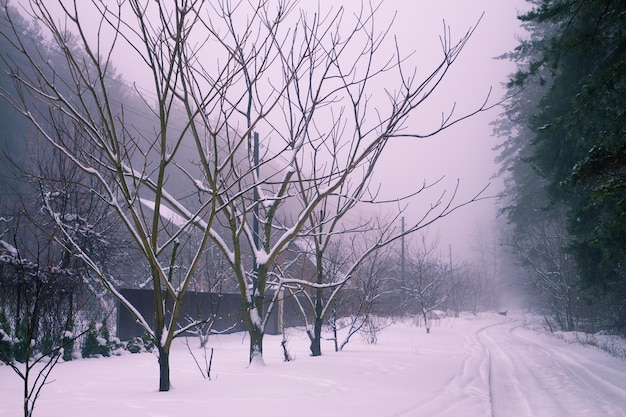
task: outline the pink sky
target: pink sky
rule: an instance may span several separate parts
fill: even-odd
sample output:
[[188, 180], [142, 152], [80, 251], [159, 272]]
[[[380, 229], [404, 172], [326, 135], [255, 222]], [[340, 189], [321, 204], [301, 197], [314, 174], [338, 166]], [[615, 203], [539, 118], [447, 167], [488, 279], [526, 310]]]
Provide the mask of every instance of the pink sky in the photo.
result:
[[[427, 74], [441, 56], [440, 36], [443, 32], [443, 20], [449, 26], [452, 40], [457, 40], [484, 15], [477, 29], [443, 85], [438, 88], [439, 94], [408, 123], [410, 128], [431, 126], [440, 120], [442, 112], [448, 112], [455, 103], [458, 115], [476, 108], [483, 102], [492, 87], [492, 102], [499, 100], [504, 92], [500, 85], [515, 68], [511, 62], [492, 59], [512, 49], [518, 44], [515, 36], [523, 34], [516, 17], [519, 11], [528, 9], [527, 3], [521, 0], [422, 0], [415, 2], [383, 0], [377, 14], [377, 26], [384, 31], [397, 11], [389, 36], [396, 36], [402, 56], [413, 54], [407, 62], [409, 67], [418, 66], [418, 76]], [[408, 223], [419, 217], [438, 195], [445, 190], [451, 192], [457, 181], [462, 181], [458, 202], [470, 198], [488, 184], [493, 184], [485, 194], [494, 195], [501, 190], [500, 180], [490, 178], [498, 169], [493, 162], [496, 153], [491, 150], [500, 140], [492, 136], [491, 122], [497, 118], [501, 109], [496, 108], [457, 125], [431, 139], [423, 140], [399, 140], [389, 146], [377, 169], [377, 179], [381, 184], [381, 197], [392, 198], [413, 191], [425, 181], [430, 182], [446, 176], [430, 196], [425, 194], [414, 200], [405, 215]], [[471, 248], [471, 236], [479, 225], [490, 224], [494, 218], [494, 200], [481, 202], [465, 208], [434, 226], [441, 234], [441, 243], [446, 252], [450, 242], [457, 253], [466, 252]], [[148, 79], [136, 70], [142, 66], [129, 54], [122, 52], [122, 57], [114, 56], [114, 63], [127, 81], [141, 85]], [[321, 1], [321, 7], [338, 7], [335, 2]], [[348, 7], [358, 2], [341, 5]]]
[[[424, 61], [424, 66], [440, 56], [439, 36], [443, 33], [443, 19], [449, 25], [453, 41], [462, 35], [484, 15], [472, 38], [453, 68], [445, 85], [441, 86], [440, 94], [432, 103], [432, 123], [438, 123], [442, 111], [448, 111], [456, 101], [458, 115], [480, 105], [491, 87], [493, 102], [503, 98], [504, 91], [501, 84], [515, 68], [512, 62], [492, 59], [514, 49], [518, 43], [516, 36], [524, 35], [516, 17], [519, 11], [527, 9], [525, 2], [484, 0], [477, 1], [435, 0], [415, 2], [385, 1], [385, 8], [397, 8], [398, 12], [392, 32], [397, 33], [400, 46], [408, 51], [416, 50], [417, 61]], [[496, 108], [453, 127], [433, 138], [421, 141], [404, 141], [391, 145], [378, 170], [384, 194], [389, 197], [403, 193], [422, 183], [424, 179], [433, 181], [445, 175], [443, 183], [437, 188], [437, 195], [445, 189], [451, 191], [458, 178], [461, 182], [460, 198], [468, 198], [491, 182], [491, 186], [486, 194], [493, 195], [501, 190], [501, 180], [491, 178], [498, 168], [493, 161], [497, 154], [491, 150], [501, 139], [492, 136], [490, 123], [498, 117], [501, 108]], [[441, 242], [446, 253], [450, 242], [458, 253], [471, 249], [471, 237], [479, 224], [490, 224], [495, 216], [494, 200], [477, 203], [454, 214], [435, 226], [441, 234]], [[433, 198], [418, 199], [412, 204], [406, 218], [417, 217]], [[425, 117], [414, 123], [430, 123], [429, 116]]]

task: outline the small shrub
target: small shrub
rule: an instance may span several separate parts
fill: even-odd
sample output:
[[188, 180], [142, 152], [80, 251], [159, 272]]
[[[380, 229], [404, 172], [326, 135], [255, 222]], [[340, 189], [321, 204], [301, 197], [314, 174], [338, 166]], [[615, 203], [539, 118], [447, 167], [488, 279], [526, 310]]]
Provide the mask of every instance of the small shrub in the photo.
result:
[[143, 351], [145, 349], [144, 346], [143, 340], [134, 336], [127, 342], [126, 346], [126, 350], [130, 352], [131, 353], [139, 353]]
[[152, 352], [154, 348], [155, 347], [154, 342], [147, 332], [144, 332], [142, 339], [144, 347], [144, 349], [148, 352]]
[[124, 344], [121, 342], [119, 338], [115, 337], [111, 337], [109, 341], [109, 347], [112, 355], [118, 356], [122, 354], [125, 348]]
[[91, 323], [85, 335], [85, 337], [81, 351], [82, 358], [89, 358], [98, 356], [100, 353], [100, 344], [98, 340], [98, 334], [95, 327], [95, 323]]
[[104, 319], [99, 330], [97, 339], [98, 343], [98, 353], [105, 357], [109, 357], [111, 354], [110, 338], [110, 334], [106, 320]]
[[10, 336], [11, 332], [10, 325], [4, 311], [4, 309], [0, 309], [0, 362], [8, 363], [12, 363], [14, 358], [13, 353], [13, 341]]
[[384, 319], [378, 317], [370, 316], [365, 321], [360, 331], [362, 338], [365, 343], [373, 345], [377, 344], [379, 331], [380, 332], [384, 326], [385, 328]]
[[70, 330], [65, 331], [62, 339], [63, 355], [63, 360], [67, 362], [73, 360], [74, 346], [74, 337], [72, 333], [70, 327]]
[[152, 352], [154, 348], [154, 343], [148, 334], [145, 332], [141, 338], [134, 336], [127, 342], [125, 346], [125, 350], [129, 351], [131, 353]]
[[40, 344], [40, 351], [42, 355], [46, 355], [48, 356], [52, 355], [53, 351], [55, 348], [55, 344], [52, 337], [52, 333], [50, 327], [45, 327], [44, 334]]
[[28, 318], [23, 318], [20, 322], [17, 329], [16, 333], [16, 337], [13, 344], [13, 356], [15, 360], [21, 363], [25, 362], [27, 358], [30, 343], [29, 330], [29, 322]]

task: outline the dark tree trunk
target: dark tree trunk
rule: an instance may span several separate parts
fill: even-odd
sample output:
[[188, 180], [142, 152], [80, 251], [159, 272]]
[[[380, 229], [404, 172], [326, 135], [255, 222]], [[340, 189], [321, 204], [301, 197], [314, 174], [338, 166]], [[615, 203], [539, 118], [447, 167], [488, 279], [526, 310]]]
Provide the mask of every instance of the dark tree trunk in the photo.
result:
[[262, 330], [255, 324], [253, 324], [251, 330], [249, 331], [250, 339], [250, 350], [249, 363], [251, 364], [258, 360], [263, 361], [263, 338], [264, 334]]
[[336, 304], [334, 304], [333, 303], [331, 315], [332, 313], [331, 321], [333, 336], [335, 352], [339, 352], [339, 346], [337, 330], [337, 319]]
[[322, 315], [323, 311], [323, 293], [322, 289], [317, 289], [315, 310], [314, 329], [313, 336], [311, 339], [311, 343], [310, 348], [312, 356], [321, 356], [321, 336], [323, 323], [323, 319]]
[[428, 335], [430, 332], [430, 324], [427, 315], [427, 311], [424, 309], [422, 309], [422, 313], [424, 321], [425, 328]]
[[313, 337], [311, 340], [310, 348], [312, 356], [321, 356], [322, 352], [321, 351], [321, 336], [322, 322], [321, 318], [317, 317], [316, 316], [314, 324], [314, 332]]
[[159, 362], [159, 375], [160, 379], [159, 386], [159, 391], [170, 391], [170, 378], [169, 355], [169, 349], [165, 349], [163, 346], [158, 346]]

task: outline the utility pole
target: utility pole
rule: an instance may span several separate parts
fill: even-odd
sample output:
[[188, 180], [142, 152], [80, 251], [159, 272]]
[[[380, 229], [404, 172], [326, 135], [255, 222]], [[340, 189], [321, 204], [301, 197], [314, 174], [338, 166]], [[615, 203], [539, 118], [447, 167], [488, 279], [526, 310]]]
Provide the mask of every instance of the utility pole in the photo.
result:
[[[253, 212], [253, 236], [254, 250], [259, 251], [259, 202], [258, 184], [259, 176], [259, 136], [256, 130], [253, 134], [253, 161], [255, 174], [253, 190], [254, 209]], [[258, 283], [258, 266], [256, 256], [254, 256], [253, 269], [253, 283], [252, 296], [254, 299]]]
[[253, 229], [253, 233], [255, 249], [259, 250], [259, 223], [258, 219], [259, 215], [259, 207], [258, 203], [259, 199], [258, 187], [259, 171], [259, 137], [258, 132], [255, 131], [253, 134], [253, 161], [255, 169], [256, 177], [254, 180], [255, 183], [253, 191], [254, 207]]
[[405, 220], [404, 215], [401, 219], [401, 280], [404, 281], [405, 275], [405, 234], [404, 236], [405, 230]]

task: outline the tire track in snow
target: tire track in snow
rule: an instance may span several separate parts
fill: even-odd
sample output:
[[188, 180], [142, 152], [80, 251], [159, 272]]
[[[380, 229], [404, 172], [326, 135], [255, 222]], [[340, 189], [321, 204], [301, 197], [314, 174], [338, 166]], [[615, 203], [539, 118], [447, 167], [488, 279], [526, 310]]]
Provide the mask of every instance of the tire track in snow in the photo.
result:
[[518, 320], [508, 319], [495, 325], [484, 327], [477, 334], [490, 355], [490, 390], [493, 417], [518, 416], [522, 417], [543, 416], [622, 416], [626, 407], [626, 384], [621, 373], [607, 368], [584, 355], [575, 353], [574, 347], [546, 338], [525, 337]]
[[[565, 387], [569, 388], [562, 394], [564, 403], [570, 406], [570, 415], [596, 415], [600, 414], [606, 416], [623, 416], [626, 409], [626, 386], [624, 374], [602, 364], [596, 361], [590, 360], [586, 355], [579, 353], [577, 349], [568, 349], [567, 353], [551, 346], [542, 346], [531, 342], [531, 346], [551, 364], [550, 373], [547, 379], [551, 379], [554, 384], [549, 386], [549, 391], [555, 392], [554, 387]], [[517, 326], [511, 331], [518, 340], [529, 341]], [[563, 345], [560, 341], [553, 342]]]
[[[467, 354], [464, 358], [459, 373], [448, 380], [441, 391], [427, 400], [415, 405], [400, 413], [395, 417], [413, 417], [417, 416], [440, 417], [456, 417], [460, 416], [471, 417], [484, 417], [489, 408], [488, 372], [489, 372], [488, 356], [482, 344], [477, 338], [474, 329], [468, 329], [463, 332], [464, 350]], [[442, 404], [448, 405], [442, 408]]]
[[600, 353], [525, 330], [520, 319], [509, 317], [477, 329], [464, 329], [463, 334], [465, 356], [459, 365], [457, 374], [446, 381], [443, 387], [428, 398], [403, 410], [395, 417], [414, 417], [418, 416], [439, 417], [469, 416], [516, 417], [624, 417], [626, 408], [626, 381], [623, 362]]
[[506, 372], [505, 369], [511, 370], [516, 367], [512, 359], [499, 345], [489, 333], [492, 328], [511, 322], [511, 319], [506, 319], [502, 322], [481, 328], [477, 333], [478, 338], [487, 352], [489, 360], [489, 389], [491, 404], [491, 411], [492, 417], [504, 417], [509, 416], [528, 417], [532, 417], [533, 415], [524, 393], [521, 389], [522, 381], [519, 380], [519, 376], [517, 372]]

